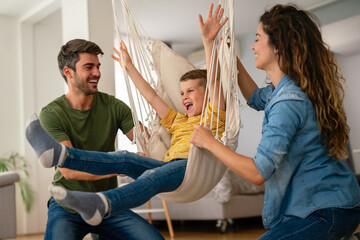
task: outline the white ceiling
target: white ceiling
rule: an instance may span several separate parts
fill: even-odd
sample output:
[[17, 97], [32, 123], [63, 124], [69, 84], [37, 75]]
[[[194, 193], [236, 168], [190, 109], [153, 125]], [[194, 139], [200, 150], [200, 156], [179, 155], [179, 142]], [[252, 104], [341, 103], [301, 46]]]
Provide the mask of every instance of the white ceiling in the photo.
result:
[[[202, 15], [205, 20], [209, 5], [218, 1], [214, 0], [131, 0], [127, 0], [128, 4], [144, 28], [151, 37], [173, 43], [179, 43], [199, 41], [200, 37], [198, 22], [198, 14]], [[235, 0], [234, 5], [236, 34], [241, 35], [256, 31], [258, 23], [259, 16], [263, 13], [264, 9], [277, 3], [288, 3], [292, 0]], [[311, 9], [323, 4], [335, 1], [329, 0], [297, 0], [297, 4], [304, 8]]]
[[[218, 2], [215, 0], [134, 0], [127, 0], [130, 7], [148, 34], [155, 39], [160, 39], [167, 42], [176, 43], [183, 43], [197, 41], [200, 39], [198, 27], [198, 14], [201, 13], [205, 19], [207, 14], [208, 6], [213, 2]], [[267, 6], [271, 6], [277, 3], [287, 3], [291, 0], [235, 0], [235, 31], [237, 35], [245, 34], [251, 31], [256, 31], [258, 22], [258, 18]], [[0, 15], [5, 15], [15, 17], [22, 18], [41, 6], [58, 0], [0, 0]], [[337, 0], [299, 0], [295, 3], [306, 9], [312, 9], [322, 5], [336, 1]]]
[[[136, 13], [147, 15], [152, 12], [161, 12], [160, 17], [165, 14], [165, 17], [170, 16], [183, 15], [188, 16], [192, 13], [198, 13], [198, 10], [204, 10], [203, 8], [212, 2], [216, 2], [218, 1], [202, 0], [151, 0], [153, 1], [145, 0], [128, 0], [129, 5]], [[0, 0], [0, 15], [19, 17], [25, 15], [33, 9], [40, 5], [43, 5], [58, 0]], [[287, 3], [291, 1], [287, 0], [255, 0], [257, 1], [249, 0], [235, 0], [235, 4], [236, 12], [240, 11], [242, 14], [244, 19], [252, 18], [251, 15], [257, 15], [264, 10], [264, 7], [278, 3]], [[320, 6], [338, 0], [294, 0], [295, 3], [305, 8], [310, 9], [316, 8]]]
[[[158, 39], [176, 45], [187, 45], [191, 44], [201, 46], [201, 38], [198, 25], [198, 13], [206, 18], [208, 7], [212, 2], [217, 2], [217, 0], [127, 0], [128, 4], [149, 36], [154, 39]], [[235, 15], [234, 19], [235, 23], [235, 32], [238, 37], [250, 33], [255, 33], [258, 23], [258, 19], [265, 9], [277, 3], [285, 4], [290, 2], [294, 2], [301, 7], [308, 10], [313, 10], [341, 0], [235, 0], [234, 6]], [[0, 0], [0, 15], [4, 15], [14, 17], [21, 19], [38, 9], [53, 2], [61, 2], [61, 0]], [[58, 22], [61, 23], [61, 18]]]
[[2, 15], [21, 18], [24, 14], [25, 15], [33, 9], [45, 2], [50, 2], [47, 0], [0, 0], [0, 15]]

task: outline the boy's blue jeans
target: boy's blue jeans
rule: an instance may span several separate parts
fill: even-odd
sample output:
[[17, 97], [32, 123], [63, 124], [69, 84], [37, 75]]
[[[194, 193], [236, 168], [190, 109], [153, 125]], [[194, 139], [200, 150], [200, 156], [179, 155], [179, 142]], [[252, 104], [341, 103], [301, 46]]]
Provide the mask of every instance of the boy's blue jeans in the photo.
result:
[[95, 233], [99, 235], [99, 240], [115, 240], [119, 239], [128, 240], [147, 240], [149, 239], [164, 240], [164, 239], [157, 229], [140, 216], [129, 210], [125, 211], [117, 216], [105, 219], [97, 226], [91, 226], [84, 221], [79, 214], [69, 212], [65, 210], [55, 202], [53, 198], [51, 198], [48, 204], [48, 218], [44, 240], [77, 240], [82, 239], [89, 233]]
[[167, 162], [157, 160], [126, 151], [121, 151], [105, 153], [101, 152], [87, 151], [67, 147], [67, 155], [65, 160], [61, 167], [86, 172], [97, 175], [118, 174], [124, 174], [134, 179], [134, 182], [127, 184], [122, 187], [102, 192], [107, 197], [109, 204], [109, 212], [104, 219], [115, 216], [127, 210], [141, 205], [145, 203], [154, 196], [159, 193], [173, 191], [179, 187], [183, 180], [187, 163], [187, 159], [178, 159]]
[[289, 240], [287, 239], [296, 240], [341, 240], [351, 236], [358, 226], [360, 222], [360, 207], [352, 209], [328, 208], [315, 211], [305, 219], [297, 218], [293, 218], [284, 222], [279, 224], [264, 234], [259, 240]]

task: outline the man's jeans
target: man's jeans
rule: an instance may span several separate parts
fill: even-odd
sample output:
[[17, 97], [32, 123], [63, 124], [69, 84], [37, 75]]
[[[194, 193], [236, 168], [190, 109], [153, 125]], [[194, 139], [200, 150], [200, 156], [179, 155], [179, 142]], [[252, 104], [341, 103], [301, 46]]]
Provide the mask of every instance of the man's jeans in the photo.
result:
[[102, 192], [107, 197], [109, 204], [109, 212], [104, 219], [115, 216], [127, 210], [141, 205], [145, 203], [154, 196], [159, 193], [173, 191], [179, 187], [183, 180], [187, 163], [187, 159], [177, 159], [169, 162], [165, 162], [125, 151], [121, 151], [105, 153], [101, 152], [87, 151], [67, 147], [67, 155], [65, 160], [61, 167], [82, 171], [98, 175], [117, 174], [124, 174], [136, 180], [122, 187]]
[[99, 225], [95, 226], [88, 225], [81, 217], [79, 214], [71, 213], [65, 210], [55, 202], [53, 198], [49, 202], [48, 219], [45, 236], [45, 240], [77, 240], [82, 239], [89, 233], [95, 233], [99, 235], [101, 239], [107, 239], [142, 240], [146, 240], [150, 239], [165, 240], [158, 231], [158, 230], [141, 217], [129, 210], [110, 218], [104, 219]]
[[351, 236], [358, 226], [360, 222], [360, 207], [352, 209], [328, 208], [315, 211], [305, 219], [297, 218], [291, 219], [279, 224], [264, 234], [259, 240], [289, 240], [287, 239], [296, 240], [337, 240], [346, 239]]

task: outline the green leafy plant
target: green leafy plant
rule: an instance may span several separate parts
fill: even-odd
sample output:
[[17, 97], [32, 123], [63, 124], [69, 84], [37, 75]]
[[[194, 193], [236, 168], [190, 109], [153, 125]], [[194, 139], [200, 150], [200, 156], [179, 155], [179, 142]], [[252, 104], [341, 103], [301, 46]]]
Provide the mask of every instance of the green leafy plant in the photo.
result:
[[28, 181], [29, 173], [27, 169], [26, 161], [25, 160], [20, 154], [14, 152], [12, 153], [11, 153], [9, 157], [0, 157], [0, 172], [3, 172], [14, 171], [18, 173], [20, 177], [18, 184], [20, 191], [23, 203], [24, 203], [26, 212], [30, 212], [31, 209], [35, 201], [35, 192], [31, 186]]

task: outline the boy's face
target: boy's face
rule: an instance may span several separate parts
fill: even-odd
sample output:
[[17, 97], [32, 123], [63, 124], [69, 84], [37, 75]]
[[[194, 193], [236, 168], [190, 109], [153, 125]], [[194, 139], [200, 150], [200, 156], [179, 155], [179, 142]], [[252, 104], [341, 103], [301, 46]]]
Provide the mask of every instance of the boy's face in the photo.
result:
[[199, 83], [203, 80], [199, 79], [188, 79], [190, 80], [181, 81], [180, 84], [180, 91], [182, 98], [182, 104], [184, 107], [188, 117], [191, 117], [199, 115], [202, 113], [202, 109], [205, 93], [205, 88]]

